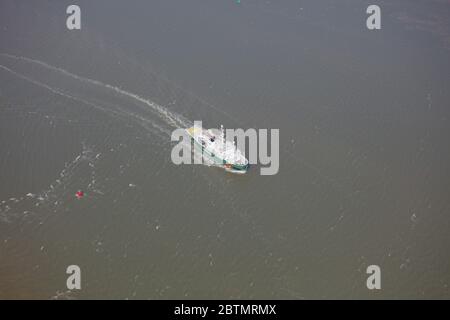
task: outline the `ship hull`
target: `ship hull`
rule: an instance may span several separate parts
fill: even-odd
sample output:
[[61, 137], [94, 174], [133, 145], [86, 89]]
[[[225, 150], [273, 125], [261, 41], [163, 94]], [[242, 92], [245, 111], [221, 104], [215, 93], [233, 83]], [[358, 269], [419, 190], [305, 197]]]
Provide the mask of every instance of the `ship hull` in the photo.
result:
[[249, 164], [242, 164], [230, 163], [218, 156], [212, 153], [194, 138], [192, 133], [188, 130], [186, 130], [194, 144], [198, 149], [202, 151], [202, 154], [212, 161], [216, 164], [221, 166], [227, 171], [235, 173], [246, 173], [249, 168]]

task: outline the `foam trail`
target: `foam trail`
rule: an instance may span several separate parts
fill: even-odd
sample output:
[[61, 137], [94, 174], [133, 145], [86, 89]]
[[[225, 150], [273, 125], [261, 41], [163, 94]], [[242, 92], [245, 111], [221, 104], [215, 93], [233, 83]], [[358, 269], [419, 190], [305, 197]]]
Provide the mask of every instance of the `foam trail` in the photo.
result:
[[[20, 78], [51, 91], [53, 93], [64, 97], [70, 99], [80, 102], [107, 113], [111, 113], [120, 116], [132, 117], [141, 124], [151, 124], [152, 126], [168, 135], [170, 135], [169, 131], [140, 116], [130, 112], [122, 111], [124, 110], [119, 111], [111, 110], [98, 105], [81, 98], [68, 94], [59, 90], [48, 85], [28, 77], [9, 68], [2, 65], [0, 65], [0, 68], [9, 72]], [[145, 128], [148, 129], [148, 127], [144, 125]]]
[[82, 150], [71, 162], [66, 164], [55, 180], [45, 189], [36, 194], [30, 192], [23, 196], [12, 198], [0, 202], [0, 222], [11, 224], [16, 221], [25, 221], [29, 222], [36, 221], [40, 224], [34, 224], [32, 228], [38, 228], [42, 223], [51, 218], [50, 212], [55, 213], [67, 203], [68, 193], [73, 190], [73, 185], [81, 175], [84, 163], [89, 170], [89, 183], [87, 187], [91, 194], [102, 194], [101, 185], [97, 181], [96, 168], [96, 164], [99, 160], [100, 153], [97, 153], [91, 148], [82, 143]]
[[66, 75], [77, 80], [85, 82], [106, 88], [114, 91], [122, 95], [129, 97], [147, 105], [157, 112], [158, 115], [170, 125], [176, 128], [183, 127], [187, 127], [191, 126], [190, 121], [182, 116], [171, 112], [166, 108], [142, 97], [138, 95], [127, 91], [115, 86], [96, 80], [80, 76], [72, 73], [62, 68], [56, 67], [42, 61], [20, 56], [13, 55], [4, 53], [0, 53], [0, 55], [14, 59], [21, 60], [37, 64], [49, 69]]
[[32, 83], [36, 85], [44, 88], [50, 91], [55, 94], [60, 95], [64, 97], [82, 102], [102, 111], [108, 111], [113, 112], [115, 111], [106, 110], [106, 109], [102, 107], [92, 103], [65, 93], [56, 89], [45, 84], [35, 80], [17, 72], [2, 65], [0, 65], [0, 68], [5, 70], [11, 73], [20, 78]]

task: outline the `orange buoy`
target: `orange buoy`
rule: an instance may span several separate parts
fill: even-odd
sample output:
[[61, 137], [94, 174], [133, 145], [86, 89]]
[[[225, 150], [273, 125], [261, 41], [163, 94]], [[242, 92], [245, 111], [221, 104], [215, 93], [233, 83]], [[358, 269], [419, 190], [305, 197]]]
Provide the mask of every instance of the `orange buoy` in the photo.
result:
[[79, 199], [80, 199], [84, 196], [84, 192], [80, 190], [76, 192], [75, 196]]

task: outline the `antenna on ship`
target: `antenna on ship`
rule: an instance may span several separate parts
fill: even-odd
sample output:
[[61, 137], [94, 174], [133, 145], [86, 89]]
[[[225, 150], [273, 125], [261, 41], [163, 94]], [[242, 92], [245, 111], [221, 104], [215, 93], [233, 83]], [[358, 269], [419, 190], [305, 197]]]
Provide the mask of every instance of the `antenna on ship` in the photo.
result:
[[[221, 152], [225, 152], [225, 145], [226, 147], [225, 140], [225, 134], [223, 125], [221, 123], [220, 129], [221, 127], [221, 135], [222, 149], [223, 151]], [[225, 158], [224, 156], [223, 158], [223, 164], [225, 164], [226, 163]]]

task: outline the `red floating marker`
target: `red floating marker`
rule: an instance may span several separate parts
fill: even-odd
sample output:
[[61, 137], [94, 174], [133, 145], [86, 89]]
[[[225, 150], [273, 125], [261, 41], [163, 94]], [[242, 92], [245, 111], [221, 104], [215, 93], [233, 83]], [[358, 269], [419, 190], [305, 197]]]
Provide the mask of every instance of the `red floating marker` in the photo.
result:
[[76, 192], [75, 196], [79, 199], [80, 199], [84, 196], [84, 192], [80, 190]]

